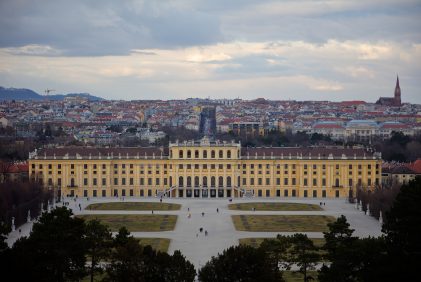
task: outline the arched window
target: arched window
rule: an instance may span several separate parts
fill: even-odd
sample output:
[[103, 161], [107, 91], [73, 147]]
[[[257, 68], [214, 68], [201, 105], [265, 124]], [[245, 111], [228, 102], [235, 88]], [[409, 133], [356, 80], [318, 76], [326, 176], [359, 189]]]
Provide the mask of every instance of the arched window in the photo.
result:
[[219, 150], [219, 158], [222, 159], [223, 157], [223, 151], [221, 150]]
[[204, 150], [203, 153], [203, 158], [206, 159], [207, 157], [207, 150]]
[[340, 183], [339, 184], [339, 179], [336, 179], [335, 182], [335, 186], [338, 187], [339, 187]]
[[207, 187], [208, 186], [207, 182], [207, 178], [208, 177], [204, 176], [202, 182], [203, 180], [203, 187]]
[[227, 152], [227, 158], [230, 159], [231, 157], [231, 152], [229, 149]]
[[170, 175], [169, 180], [169, 186], [172, 187], [172, 178]]
[[215, 178], [213, 175], [211, 178], [211, 187], [215, 187]]
[[179, 153], [179, 158], [183, 158], [183, 150], [180, 150]]
[[223, 187], [223, 178], [221, 175], [218, 180], [218, 185], [219, 187]]
[[195, 187], [199, 187], [199, 178], [197, 175], [194, 179], [194, 183]]
[[75, 179], [73, 178], [71, 178], [71, 182], [70, 186], [73, 187], [75, 186]]
[[231, 187], [231, 178], [229, 175], [226, 179], [226, 181], [227, 187]]
[[191, 152], [189, 149], [187, 152], [187, 158], [191, 158]]
[[199, 151], [197, 150], [195, 150], [195, 158], [199, 158]]
[[191, 187], [191, 178], [189, 175], [187, 178], [187, 187]]
[[178, 183], [179, 187], [183, 187], [184, 185], [183, 181], [183, 177], [181, 176], [180, 175]]
[[215, 158], [215, 152], [213, 149], [211, 152], [211, 158]]

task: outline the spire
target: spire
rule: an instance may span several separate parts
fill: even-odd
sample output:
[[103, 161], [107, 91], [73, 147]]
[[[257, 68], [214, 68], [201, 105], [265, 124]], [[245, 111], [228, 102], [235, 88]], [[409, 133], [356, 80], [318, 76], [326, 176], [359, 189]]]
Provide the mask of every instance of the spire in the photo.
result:
[[401, 106], [401, 91], [399, 83], [399, 78], [397, 74], [396, 87], [395, 86], [394, 100], [394, 106]]

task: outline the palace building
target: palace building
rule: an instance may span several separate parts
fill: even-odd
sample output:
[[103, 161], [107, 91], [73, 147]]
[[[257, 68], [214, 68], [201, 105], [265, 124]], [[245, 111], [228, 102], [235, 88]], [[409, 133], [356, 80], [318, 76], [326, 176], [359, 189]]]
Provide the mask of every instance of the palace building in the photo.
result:
[[31, 179], [41, 182], [45, 186], [58, 192], [56, 195], [86, 197], [162, 197], [212, 198], [219, 197], [286, 197], [335, 198], [346, 197], [359, 186], [370, 189], [381, 183], [381, 154], [361, 148], [333, 147], [263, 147], [243, 148], [240, 143], [211, 141], [206, 138], [196, 141], [170, 143], [168, 147], [108, 148], [84, 147], [67, 147], [42, 149], [29, 154], [29, 174]]

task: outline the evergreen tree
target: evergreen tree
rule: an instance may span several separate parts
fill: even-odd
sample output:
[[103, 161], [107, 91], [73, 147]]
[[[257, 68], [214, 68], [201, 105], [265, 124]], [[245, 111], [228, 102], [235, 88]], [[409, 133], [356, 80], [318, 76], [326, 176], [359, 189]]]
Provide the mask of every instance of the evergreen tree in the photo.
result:
[[[401, 281], [411, 281], [415, 277], [419, 276], [418, 270], [421, 260], [421, 242], [420, 238], [421, 230], [421, 177], [417, 177], [416, 179], [401, 187], [401, 189], [395, 200], [391, 209], [386, 215], [386, 220], [382, 230], [386, 235], [387, 253], [388, 251], [390, 267], [386, 267], [385, 270], [390, 281], [397, 279]], [[397, 268], [399, 272], [395, 271]]]
[[102, 260], [108, 257], [109, 255], [112, 239], [111, 233], [107, 226], [101, 224], [98, 220], [94, 219], [86, 223], [85, 237], [87, 248], [87, 255], [91, 258], [91, 263], [89, 267], [90, 281], [93, 282], [93, 280], [95, 273], [102, 273], [102, 267], [98, 265]]
[[85, 276], [85, 266], [86, 260], [85, 255], [87, 251], [84, 237], [85, 227], [83, 219], [72, 217], [72, 212], [68, 209], [64, 207], [53, 209], [50, 213], [44, 213], [39, 220], [39, 222], [34, 223], [32, 231], [29, 238], [20, 238], [14, 245], [12, 258], [15, 269], [15, 273], [14, 278], [18, 281], [77, 281], [81, 279]]
[[291, 255], [289, 251], [288, 251], [291, 247], [291, 239], [287, 236], [277, 235], [277, 238], [273, 239], [265, 239], [259, 247], [265, 252], [269, 259], [284, 270], [289, 270], [291, 266]]
[[311, 281], [309, 280], [314, 280], [314, 277], [308, 276], [308, 270], [314, 270], [316, 265], [320, 260], [320, 256], [318, 252], [318, 248], [314, 245], [313, 241], [308, 238], [306, 234], [296, 233], [290, 237], [290, 241], [292, 245], [290, 250], [291, 256], [291, 262], [296, 264], [299, 268], [299, 272], [303, 274], [304, 278], [304, 282]]
[[253, 247], [244, 245], [240, 245], [236, 246], [233, 246], [225, 250], [216, 257], [214, 257], [201, 268], [199, 272], [199, 280], [203, 282], [236, 281], [258, 282], [263, 281], [267, 282], [276, 281], [283, 281], [278, 265], [269, 259], [263, 249]]
[[328, 232], [324, 232], [325, 243], [324, 248], [327, 251], [326, 258], [330, 263], [330, 265], [323, 264], [318, 276], [321, 282], [328, 281], [335, 281], [339, 282], [354, 281], [354, 276], [355, 272], [354, 265], [355, 250], [354, 249], [355, 243], [358, 239], [357, 237], [353, 237], [352, 234], [354, 230], [349, 228], [349, 224], [347, 221], [345, 216], [341, 215], [335, 222], [328, 224], [329, 230]]

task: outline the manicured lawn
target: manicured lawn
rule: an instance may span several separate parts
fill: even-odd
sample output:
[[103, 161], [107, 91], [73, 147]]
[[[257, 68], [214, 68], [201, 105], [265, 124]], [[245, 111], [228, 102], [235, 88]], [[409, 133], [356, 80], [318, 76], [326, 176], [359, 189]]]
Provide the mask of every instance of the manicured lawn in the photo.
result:
[[[245, 245], [249, 245], [257, 248], [264, 240], [265, 239], [276, 239], [274, 238], [241, 238], [240, 240], [239, 238], [239, 243]], [[317, 247], [321, 247], [324, 245], [325, 241], [323, 238], [310, 238]]]
[[[283, 278], [284, 278], [286, 282], [302, 282], [304, 278], [302, 277], [304, 277], [301, 273], [290, 271], [284, 271], [283, 274]], [[315, 282], [319, 281], [317, 278], [318, 273], [317, 272], [317, 271], [308, 271], [307, 276], [311, 275], [314, 279], [315, 280], [310, 280]]]
[[146, 245], [150, 245], [154, 250], [162, 252], [167, 252], [169, 247], [170, 241], [172, 240], [165, 238], [135, 238], [138, 239], [140, 244], [146, 246]]
[[254, 207], [256, 211], [319, 211], [324, 210], [318, 205], [313, 204], [293, 203], [287, 203], [257, 202], [252, 202], [248, 203], [231, 204], [228, 206], [230, 210], [245, 210], [249, 211], [253, 210]]
[[137, 210], [141, 211], [148, 210], [179, 210], [181, 206], [180, 204], [165, 203], [151, 202], [108, 202], [106, 203], [97, 203], [91, 204], [85, 208], [91, 210], [132, 210], [130, 211]]
[[233, 215], [232, 218], [236, 230], [243, 231], [270, 232], [322, 232], [328, 230], [327, 223], [333, 222], [335, 218], [331, 216], [317, 215]]
[[108, 225], [111, 231], [118, 231], [121, 227], [125, 226], [130, 232], [139, 231], [167, 231], [174, 230], [177, 219], [177, 216], [173, 215], [113, 215], [102, 214], [98, 215], [82, 215], [78, 216], [86, 220], [97, 219], [101, 221], [104, 224]]

